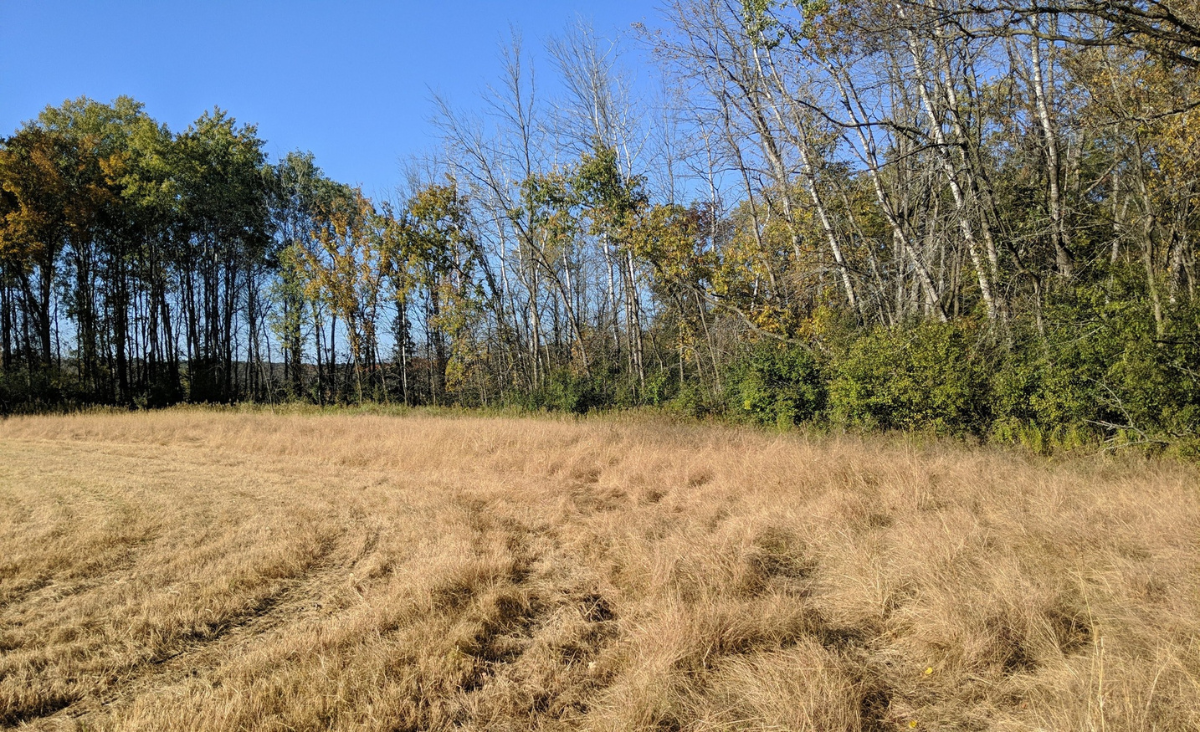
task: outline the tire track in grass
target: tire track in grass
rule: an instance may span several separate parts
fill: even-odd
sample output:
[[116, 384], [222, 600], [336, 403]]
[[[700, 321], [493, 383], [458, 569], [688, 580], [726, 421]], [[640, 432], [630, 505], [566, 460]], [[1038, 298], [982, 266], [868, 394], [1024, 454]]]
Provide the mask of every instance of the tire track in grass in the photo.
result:
[[272, 631], [301, 622], [319, 611], [323, 600], [336, 590], [340, 580], [346, 579], [355, 562], [333, 560], [339, 542], [335, 538], [324, 543], [320, 551], [298, 576], [280, 581], [279, 588], [261, 598], [243, 612], [222, 623], [210, 633], [188, 639], [176, 652], [140, 661], [102, 693], [86, 695], [66, 705], [22, 720], [28, 723], [39, 720], [52, 725], [67, 720], [86, 723], [89, 717], [108, 714], [115, 708], [140, 696], [183, 681], [195, 675], [197, 669], [210, 671], [235, 658], [251, 646], [264, 640]]

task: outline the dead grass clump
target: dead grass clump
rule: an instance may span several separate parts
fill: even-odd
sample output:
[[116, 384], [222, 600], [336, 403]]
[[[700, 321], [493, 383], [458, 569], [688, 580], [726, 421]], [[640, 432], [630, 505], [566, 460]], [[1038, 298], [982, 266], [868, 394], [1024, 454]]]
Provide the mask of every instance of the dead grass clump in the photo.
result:
[[579, 421], [179, 411], [10, 419], [0, 424], [0, 724], [31, 729], [743, 730], [1048, 729], [1178, 731], [1200, 728], [1200, 477], [1193, 465], [1089, 459], [1050, 462], [995, 450], [846, 438], [817, 439], [650, 421]]

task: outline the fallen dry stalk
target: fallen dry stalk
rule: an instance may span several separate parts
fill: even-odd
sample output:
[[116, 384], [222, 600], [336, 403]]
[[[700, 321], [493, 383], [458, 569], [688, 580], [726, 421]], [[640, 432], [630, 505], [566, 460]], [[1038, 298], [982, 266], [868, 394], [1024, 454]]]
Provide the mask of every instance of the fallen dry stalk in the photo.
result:
[[1194, 466], [1092, 459], [1053, 463], [999, 451], [841, 438], [815, 440], [721, 428], [638, 422], [168, 412], [11, 419], [0, 424], [0, 724], [41, 729], [340, 729], [851, 730], [924, 729], [1177, 730], [1200, 728], [1200, 505]]

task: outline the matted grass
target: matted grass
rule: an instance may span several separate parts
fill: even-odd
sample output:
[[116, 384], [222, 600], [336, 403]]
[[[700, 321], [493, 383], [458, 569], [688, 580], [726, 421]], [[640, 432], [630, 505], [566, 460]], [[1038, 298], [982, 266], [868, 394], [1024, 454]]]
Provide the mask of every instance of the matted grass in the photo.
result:
[[1179, 730], [1200, 728], [1200, 470], [1179, 463], [1082, 458], [1051, 462], [991, 449], [831, 437], [818, 439], [652, 421], [243, 413], [190, 411], [8, 419], [0, 424], [0, 725], [47, 729], [324, 729], [853, 730], [924, 729]]

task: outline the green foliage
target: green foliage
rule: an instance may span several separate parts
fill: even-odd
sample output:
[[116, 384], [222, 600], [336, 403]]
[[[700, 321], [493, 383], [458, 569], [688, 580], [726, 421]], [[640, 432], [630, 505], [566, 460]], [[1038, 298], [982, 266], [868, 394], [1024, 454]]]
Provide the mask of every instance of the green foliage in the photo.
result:
[[743, 415], [761, 424], [786, 427], [816, 418], [825, 409], [826, 389], [819, 364], [811, 352], [801, 347], [789, 346], [773, 341], [758, 342], [744, 358], [734, 364], [727, 375], [729, 394], [733, 413]]
[[631, 214], [647, 204], [647, 195], [644, 189], [644, 179], [640, 176], [627, 177], [620, 171], [616, 149], [597, 143], [592, 153], [583, 155], [571, 182], [575, 197], [587, 208], [593, 229], [598, 232], [623, 226]]
[[[1048, 310], [1053, 319], [1043, 339], [1029, 334], [1003, 359], [990, 383], [995, 420], [994, 439], [1023, 442], [1041, 451], [1097, 442], [1103, 435], [1112, 444], [1164, 444], [1193, 438], [1200, 424], [1200, 346], [1195, 337], [1200, 318], [1195, 308], [1176, 307], [1159, 336], [1151, 308], [1132, 294], [1117, 298], [1099, 289], [1079, 288]], [[1044, 436], [1031, 438], [1032, 431]]]
[[70, 381], [54, 368], [45, 370], [15, 371], [0, 370], [0, 417], [18, 414], [32, 414], [69, 409], [78, 403], [78, 395], [71, 389], [63, 387]]
[[986, 397], [987, 379], [981, 355], [974, 346], [973, 329], [959, 325], [928, 323], [891, 330], [877, 327], [854, 341], [836, 363], [829, 389], [831, 419], [838, 424], [871, 429], [930, 429], [939, 434], [981, 433], [987, 425]]
[[775, 48], [782, 42], [783, 34], [778, 22], [771, 14], [772, 0], [742, 0], [742, 21], [748, 37], [752, 43], [768, 48]]
[[585, 414], [590, 411], [612, 405], [607, 396], [603, 380], [573, 373], [567, 369], [559, 369], [547, 376], [545, 385], [530, 394], [527, 403], [531, 408], [580, 414]]
[[641, 400], [645, 405], [658, 407], [667, 404], [679, 392], [681, 387], [677, 378], [673, 378], [675, 372], [664, 370], [660, 370], [647, 375], [645, 385], [642, 391]]

